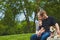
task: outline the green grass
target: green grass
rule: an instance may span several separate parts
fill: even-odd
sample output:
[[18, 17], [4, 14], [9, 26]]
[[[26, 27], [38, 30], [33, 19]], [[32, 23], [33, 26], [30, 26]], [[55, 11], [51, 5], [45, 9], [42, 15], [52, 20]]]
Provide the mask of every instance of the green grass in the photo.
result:
[[30, 40], [30, 36], [33, 34], [19, 34], [15, 35], [10, 35], [4, 36], [0, 36], [0, 40]]

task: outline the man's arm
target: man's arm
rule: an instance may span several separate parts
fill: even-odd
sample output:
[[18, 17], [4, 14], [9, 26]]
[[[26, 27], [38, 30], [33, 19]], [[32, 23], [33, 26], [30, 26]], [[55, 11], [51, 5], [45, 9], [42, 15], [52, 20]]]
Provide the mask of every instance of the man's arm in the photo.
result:
[[57, 30], [58, 32], [59, 30], [59, 26], [57, 22], [55, 25], [55, 26]]
[[58, 23], [56, 23], [55, 26], [58, 34], [60, 34], [60, 31]]
[[56, 29], [58, 34], [60, 34], [59, 26], [55, 19], [54, 20], [53, 16], [51, 22], [52, 20], [52, 25], [55, 25]]

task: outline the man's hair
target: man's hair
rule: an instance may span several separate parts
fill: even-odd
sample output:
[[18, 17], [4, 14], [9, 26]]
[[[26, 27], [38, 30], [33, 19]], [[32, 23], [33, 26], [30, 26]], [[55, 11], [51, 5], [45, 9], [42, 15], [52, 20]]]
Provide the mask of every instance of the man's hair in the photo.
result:
[[40, 9], [39, 13], [38, 11], [39, 14], [37, 15], [43, 16], [43, 14], [46, 14], [46, 11], [42, 9]]

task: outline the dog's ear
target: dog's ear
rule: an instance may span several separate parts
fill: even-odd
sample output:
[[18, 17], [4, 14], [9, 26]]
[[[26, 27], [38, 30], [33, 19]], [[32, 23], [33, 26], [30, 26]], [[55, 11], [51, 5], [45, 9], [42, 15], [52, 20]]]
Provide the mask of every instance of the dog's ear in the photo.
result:
[[52, 26], [50, 26], [50, 31], [53, 32], [55, 31], [55, 28]]

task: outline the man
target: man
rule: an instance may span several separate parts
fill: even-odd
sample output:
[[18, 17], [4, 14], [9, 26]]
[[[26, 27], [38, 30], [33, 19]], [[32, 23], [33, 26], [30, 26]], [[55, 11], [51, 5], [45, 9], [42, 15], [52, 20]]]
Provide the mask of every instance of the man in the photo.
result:
[[58, 34], [60, 34], [59, 25], [58, 24], [53, 17], [47, 15], [46, 11], [42, 10], [40, 11], [39, 11], [37, 15], [38, 17], [38, 21], [36, 23], [36, 34], [34, 34], [32, 35], [30, 40], [47, 40], [47, 39], [50, 35], [51, 34], [50, 27], [51, 26], [53, 26], [53, 24], [56, 28]]

